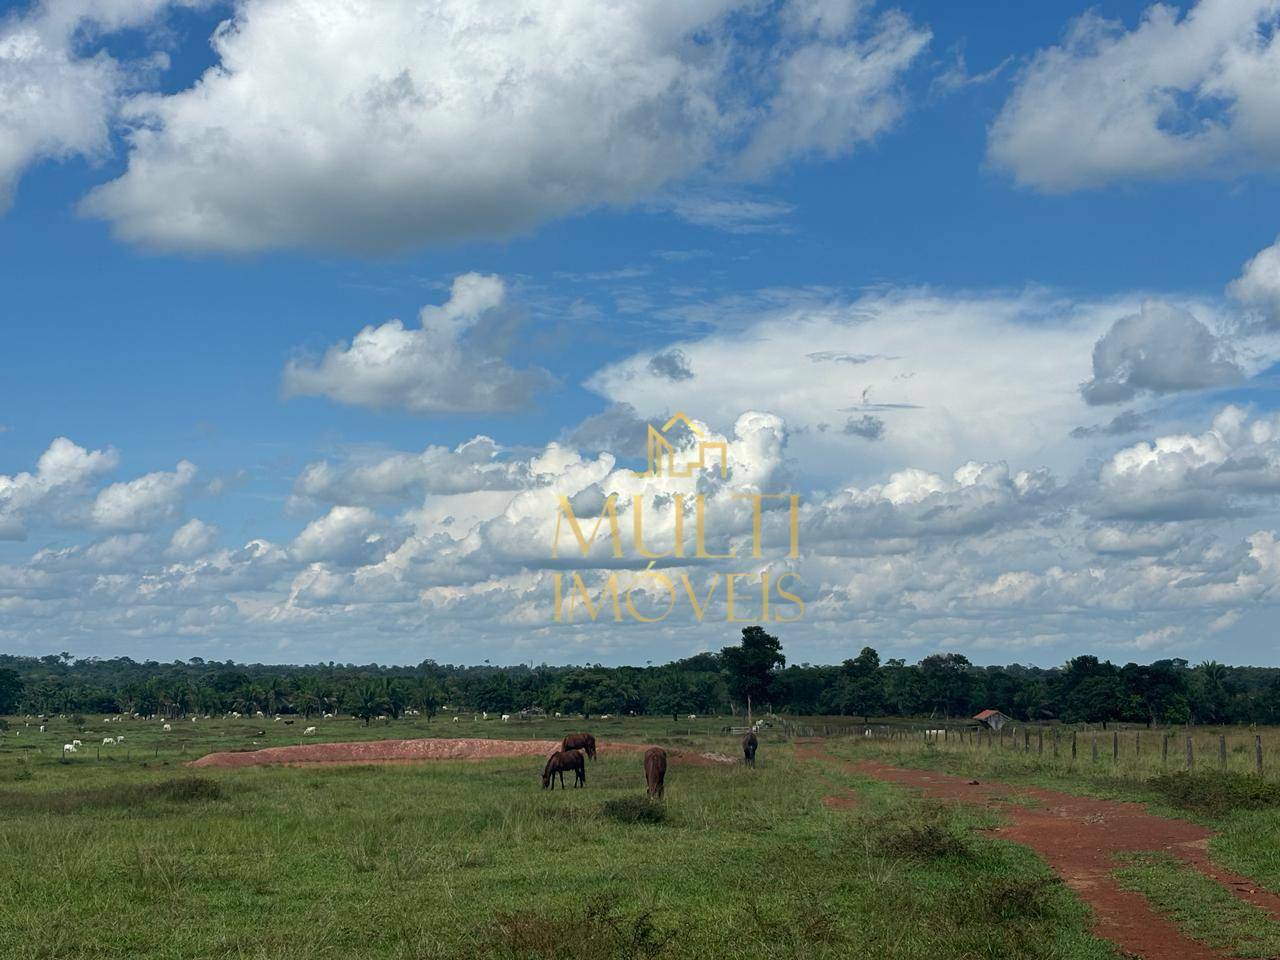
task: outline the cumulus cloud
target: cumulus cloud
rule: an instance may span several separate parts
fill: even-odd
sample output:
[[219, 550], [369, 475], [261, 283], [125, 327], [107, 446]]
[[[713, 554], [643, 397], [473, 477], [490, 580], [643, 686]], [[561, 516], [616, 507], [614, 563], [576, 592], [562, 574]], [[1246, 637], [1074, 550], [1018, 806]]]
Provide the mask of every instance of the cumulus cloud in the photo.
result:
[[1082, 394], [1089, 405], [1128, 402], [1141, 392], [1160, 394], [1232, 384], [1243, 380], [1244, 374], [1229, 344], [1216, 336], [1187, 310], [1161, 301], [1147, 300], [1138, 313], [1119, 319], [1096, 344], [1093, 353], [1093, 377], [1080, 386]]
[[1280, 327], [1280, 239], [1277, 242], [1259, 252], [1244, 265], [1241, 275], [1230, 283], [1227, 288], [1228, 294], [1244, 306], [1257, 314], [1264, 326], [1272, 328]]
[[93, 525], [102, 529], [124, 531], [146, 530], [174, 519], [178, 514], [189, 487], [197, 473], [196, 465], [183, 459], [172, 472], [157, 471], [130, 481], [115, 483], [101, 490], [93, 502], [90, 514]]
[[327, 562], [342, 566], [358, 566], [379, 560], [388, 552], [387, 523], [374, 511], [364, 507], [335, 506], [326, 515], [311, 522], [295, 539], [291, 549], [296, 559], [303, 563]]
[[469, 272], [454, 279], [449, 300], [442, 306], [425, 306], [420, 313], [420, 327], [411, 329], [398, 320], [363, 328], [350, 343], [335, 344], [319, 360], [295, 359], [286, 365], [283, 381], [286, 396], [322, 396], [338, 402], [376, 409], [399, 409], [418, 414], [508, 411], [526, 406], [538, 391], [553, 383], [550, 374], [538, 368], [515, 369], [499, 354], [493, 341], [501, 339], [506, 288], [501, 278]]
[[1197, 517], [1215, 517], [1251, 511], [1257, 497], [1280, 494], [1280, 418], [1273, 416], [1251, 419], [1243, 408], [1228, 405], [1214, 419], [1210, 429], [1200, 434], [1171, 434], [1135, 444], [1117, 452], [1100, 468], [1096, 496], [1090, 510], [1103, 517], [1176, 520]]
[[128, 170], [87, 197], [85, 212], [111, 221], [118, 236], [167, 249], [239, 251], [284, 247], [380, 249], [519, 232], [543, 221], [599, 204], [630, 204], [699, 173], [761, 175], [793, 159], [840, 155], [889, 128], [905, 109], [900, 78], [928, 41], [928, 34], [895, 11], [872, 17], [866, 3], [843, 0], [814, 18], [806, 0], [763, 6], [738, 0], [703, 0], [657, 7], [647, 0], [484, 3], [462, 0], [426, 5], [404, 0], [244, 0], [211, 40], [220, 62], [186, 91], [135, 96], [122, 113], [131, 126]]
[[1152, 4], [1132, 30], [1090, 11], [1071, 23], [1062, 44], [1038, 52], [1024, 70], [990, 132], [988, 159], [997, 166], [1009, 171], [1020, 184], [1052, 192], [1093, 187], [1116, 181], [1255, 170], [1275, 170], [1280, 164], [1280, 88], [1275, 81], [1280, 55], [1276, 29], [1280, 12], [1273, 0], [1201, 0], [1183, 15], [1174, 5]]
[[38, 460], [34, 472], [24, 472], [9, 476], [0, 475], [0, 540], [25, 538], [27, 520], [37, 513], [54, 507], [61, 498], [83, 490], [90, 481], [118, 465], [118, 454], [112, 449], [89, 451], [63, 436], [54, 440]]
[[146, 25], [166, 7], [181, 5], [164, 0], [46, 0], [36, 3], [27, 13], [0, 20], [0, 214], [10, 205], [20, 176], [30, 164], [43, 159], [63, 159], [79, 156], [97, 160], [110, 154], [110, 122], [124, 92], [148, 70], [150, 63], [120, 62], [101, 49], [103, 36], [125, 28]]
[[166, 552], [167, 556], [178, 559], [191, 559], [207, 553], [215, 546], [219, 531], [217, 527], [193, 517], [173, 532]]
[[338, 465], [325, 460], [307, 465], [294, 484], [294, 497], [348, 504], [392, 503], [429, 494], [458, 494], [486, 490], [519, 488], [524, 480], [522, 464], [497, 459], [501, 449], [491, 438], [481, 435], [452, 448], [431, 446], [416, 454], [395, 453], [377, 457], [363, 456]]

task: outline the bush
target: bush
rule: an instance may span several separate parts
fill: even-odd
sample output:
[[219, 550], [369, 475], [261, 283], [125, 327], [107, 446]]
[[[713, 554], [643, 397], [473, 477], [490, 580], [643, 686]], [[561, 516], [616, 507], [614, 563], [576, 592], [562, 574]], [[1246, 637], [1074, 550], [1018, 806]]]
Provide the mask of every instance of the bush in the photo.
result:
[[1146, 784], [1167, 802], [1178, 808], [1205, 815], [1222, 815], [1235, 810], [1249, 810], [1280, 806], [1280, 784], [1252, 775], [1235, 772], [1190, 773], [1180, 772], [1158, 776], [1148, 780]]
[[630, 796], [608, 800], [602, 806], [602, 812], [608, 818], [621, 823], [645, 823], [654, 824], [666, 822], [667, 817], [666, 810], [663, 805], [646, 797]]

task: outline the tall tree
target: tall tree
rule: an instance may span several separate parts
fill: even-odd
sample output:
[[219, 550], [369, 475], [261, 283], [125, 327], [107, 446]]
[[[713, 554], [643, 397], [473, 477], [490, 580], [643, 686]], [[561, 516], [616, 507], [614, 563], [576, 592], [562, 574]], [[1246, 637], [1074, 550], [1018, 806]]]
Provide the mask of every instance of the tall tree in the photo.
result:
[[745, 702], [749, 712], [752, 701], [767, 701], [773, 689], [775, 678], [775, 669], [785, 666], [785, 658], [781, 651], [781, 644], [778, 638], [768, 633], [760, 625], [743, 628], [741, 645], [722, 648], [721, 654], [725, 669], [730, 695], [740, 702]]

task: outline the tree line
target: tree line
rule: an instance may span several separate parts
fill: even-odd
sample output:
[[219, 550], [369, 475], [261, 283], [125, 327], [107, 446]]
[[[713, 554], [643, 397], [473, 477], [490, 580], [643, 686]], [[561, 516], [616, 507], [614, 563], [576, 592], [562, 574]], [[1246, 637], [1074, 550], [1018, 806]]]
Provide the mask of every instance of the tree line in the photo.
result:
[[1280, 723], [1280, 668], [1231, 667], [1210, 660], [1193, 666], [1181, 658], [1117, 665], [1093, 656], [1076, 656], [1059, 667], [977, 666], [959, 653], [932, 654], [911, 665], [900, 659], [883, 660], [871, 646], [838, 665], [787, 664], [779, 639], [758, 626], [745, 628], [738, 644], [657, 666], [462, 666], [426, 660], [415, 666], [326, 663], [296, 666], [207, 661], [198, 657], [167, 663], [120, 658], [75, 658], [66, 653], [35, 657], [0, 655], [0, 714], [135, 713], [179, 717], [194, 714], [352, 714], [365, 719], [415, 710], [429, 718], [440, 712], [541, 710], [569, 714], [741, 714], [750, 699], [755, 709], [795, 715], [964, 717], [990, 707], [1026, 722], [1187, 724], [1192, 723]]

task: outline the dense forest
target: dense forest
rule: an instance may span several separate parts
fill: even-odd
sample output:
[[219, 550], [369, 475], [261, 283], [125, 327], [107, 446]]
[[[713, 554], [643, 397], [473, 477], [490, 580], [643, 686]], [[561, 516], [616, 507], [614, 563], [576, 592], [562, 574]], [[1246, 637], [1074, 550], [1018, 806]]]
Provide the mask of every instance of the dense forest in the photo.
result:
[[1209, 660], [1194, 667], [1181, 658], [1119, 665], [1082, 655], [1058, 667], [976, 666], [960, 653], [933, 654], [914, 664], [880, 657], [870, 646], [838, 665], [786, 664], [779, 640], [758, 627], [749, 627], [737, 645], [658, 666], [456, 666], [427, 660], [413, 667], [332, 663], [295, 666], [190, 660], [165, 663], [118, 658], [75, 658], [65, 653], [36, 658], [0, 655], [0, 713], [66, 713], [219, 714], [230, 711], [304, 714], [345, 712], [366, 718], [415, 710], [429, 717], [443, 711], [677, 714], [741, 713], [750, 696], [756, 709], [798, 715], [967, 717], [984, 708], [995, 708], [1021, 720], [1078, 722], [1199, 723], [1280, 723], [1280, 668], [1230, 667]]

